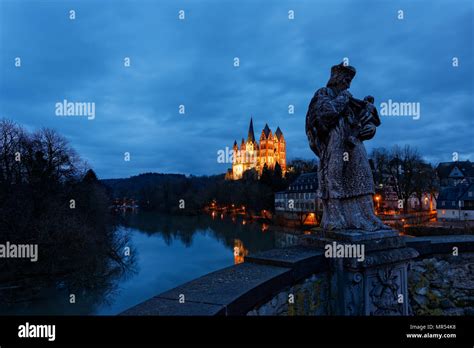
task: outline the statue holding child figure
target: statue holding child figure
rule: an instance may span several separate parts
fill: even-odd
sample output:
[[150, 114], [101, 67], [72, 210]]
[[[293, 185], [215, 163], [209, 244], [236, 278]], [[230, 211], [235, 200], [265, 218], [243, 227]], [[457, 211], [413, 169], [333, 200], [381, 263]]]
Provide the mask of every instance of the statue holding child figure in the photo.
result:
[[310, 103], [306, 118], [306, 133], [308, 137], [310, 147], [320, 160], [318, 172], [319, 184], [319, 193], [323, 203], [323, 215], [321, 223], [321, 227], [326, 230], [355, 230], [374, 231], [382, 229], [390, 229], [375, 215], [372, 195], [374, 194], [374, 182], [366, 151], [363, 142], [374, 137], [377, 128], [381, 123], [372, 96], [368, 96], [361, 100], [354, 98], [348, 90], [356, 72], [355, 68], [342, 63], [331, 68], [331, 76], [326, 86], [317, 90]]

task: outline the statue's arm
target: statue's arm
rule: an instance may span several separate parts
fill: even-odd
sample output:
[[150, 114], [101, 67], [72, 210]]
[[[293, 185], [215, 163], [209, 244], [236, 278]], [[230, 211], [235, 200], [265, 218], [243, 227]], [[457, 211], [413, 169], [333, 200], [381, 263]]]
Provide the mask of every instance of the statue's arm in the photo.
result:
[[319, 151], [317, 145], [317, 137], [316, 133], [317, 133], [315, 126], [316, 116], [315, 110], [316, 100], [316, 94], [311, 101], [309, 106], [308, 111], [306, 116], [305, 129], [311, 150], [319, 157]]
[[318, 122], [322, 124], [325, 128], [332, 128], [336, 124], [345, 108], [349, 102], [350, 93], [346, 92], [340, 93], [335, 99], [329, 94], [327, 88], [318, 89], [317, 94], [315, 109], [316, 113], [318, 117]]
[[366, 125], [365, 125], [359, 133], [359, 139], [363, 141], [372, 139], [375, 135], [376, 131], [376, 127], [374, 124], [370, 123]]
[[359, 139], [363, 141], [368, 140], [374, 137], [376, 132], [376, 127], [380, 125], [380, 121], [377, 110], [372, 103], [368, 103], [365, 108], [365, 109], [361, 114], [359, 120], [360, 124], [363, 126], [359, 133]]

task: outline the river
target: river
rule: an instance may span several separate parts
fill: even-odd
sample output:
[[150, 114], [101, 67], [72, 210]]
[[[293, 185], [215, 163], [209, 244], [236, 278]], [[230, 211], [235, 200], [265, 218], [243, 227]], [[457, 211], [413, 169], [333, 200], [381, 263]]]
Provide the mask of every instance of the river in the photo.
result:
[[134, 268], [125, 276], [118, 277], [106, 285], [107, 291], [100, 285], [100, 290], [75, 294], [75, 303], [70, 303], [70, 294], [58, 286], [54, 288], [37, 290], [30, 300], [23, 300], [7, 309], [0, 309], [0, 314], [59, 315], [115, 315], [162, 292], [215, 270], [241, 262], [246, 254], [295, 244], [296, 235], [278, 231], [274, 228], [261, 223], [249, 223], [240, 216], [233, 217], [224, 215], [176, 216], [163, 215], [147, 212], [127, 213], [118, 229], [118, 233], [128, 234], [130, 241], [130, 248], [134, 261]]

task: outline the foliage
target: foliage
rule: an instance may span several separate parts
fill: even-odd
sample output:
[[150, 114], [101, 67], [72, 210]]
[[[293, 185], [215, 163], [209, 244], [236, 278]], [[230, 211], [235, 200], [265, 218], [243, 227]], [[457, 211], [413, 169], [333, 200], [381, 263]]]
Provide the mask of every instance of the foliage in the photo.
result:
[[[80, 288], [83, 292], [87, 289], [97, 291], [101, 289], [105, 292], [110, 290], [111, 276], [119, 275], [126, 265], [120, 254], [127, 240], [125, 236], [117, 236], [108, 211], [108, 199], [105, 188], [101, 185], [93, 171], [88, 169], [63, 137], [51, 129], [42, 129], [33, 133], [26, 132], [23, 128], [8, 120], [1, 120], [0, 125], [0, 243], [38, 244], [38, 262], [32, 262], [28, 259], [4, 259], [0, 265], [0, 281], [11, 286], [17, 286], [21, 289], [16, 291], [15, 298], [24, 290], [26, 296], [31, 296], [32, 289], [39, 289], [43, 287], [59, 286], [73, 292]], [[8, 296], [3, 295], [3, 300], [9, 302]]]
[[[203, 176], [188, 176], [177, 174], [145, 173], [125, 179], [108, 179], [102, 181], [114, 198], [122, 199], [124, 198], [137, 200], [141, 209], [176, 214], [196, 214], [214, 200], [220, 205], [226, 205], [245, 206], [248, 211], [259, 212], [264, 209], [272, 211], [274, 207], [274, 193], [286, 189], [297, 176], [307, 171], [315, 170], [315, 162], [297, 159], [289, 163], [290, 170], [284, 178], [281, 166], [277, 163], [273, 170], [265, 166], [259, 180], [256, 170], [252, 169], [243, 173], [242, 179], [234, 181], [225, 180], [225, 175]], [[184, 201], [184, 208], [180, 208], [180, 204]]]

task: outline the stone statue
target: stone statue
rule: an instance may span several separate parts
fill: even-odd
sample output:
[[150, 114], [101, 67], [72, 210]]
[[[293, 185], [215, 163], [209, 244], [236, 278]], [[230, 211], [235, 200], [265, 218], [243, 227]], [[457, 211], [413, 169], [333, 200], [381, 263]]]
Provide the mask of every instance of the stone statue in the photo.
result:
[[320, 159], [318, 171], [319, 187], [319, 194], [323, 203], [323, 215], [321, 223], [321, 227], [326, 230], [354, 230], [374, 231], [382, 229], [390, 229], [375, 215], [372, 195], [374, 194], [374, 181], [363, 141], [371, 139], [375, 134], [376, 128], [381, 123], [376, 109], [373, 103], [375, 98], [368, 96], [363, 100], [355, 99], [348, 90], [352, 80], [356, 73], [355, 68], [341, 64], [331, 67], [331, 76], [326, 86], [317, 90], [310, 103], [306, 118], [306, 131], [311, 149]]

